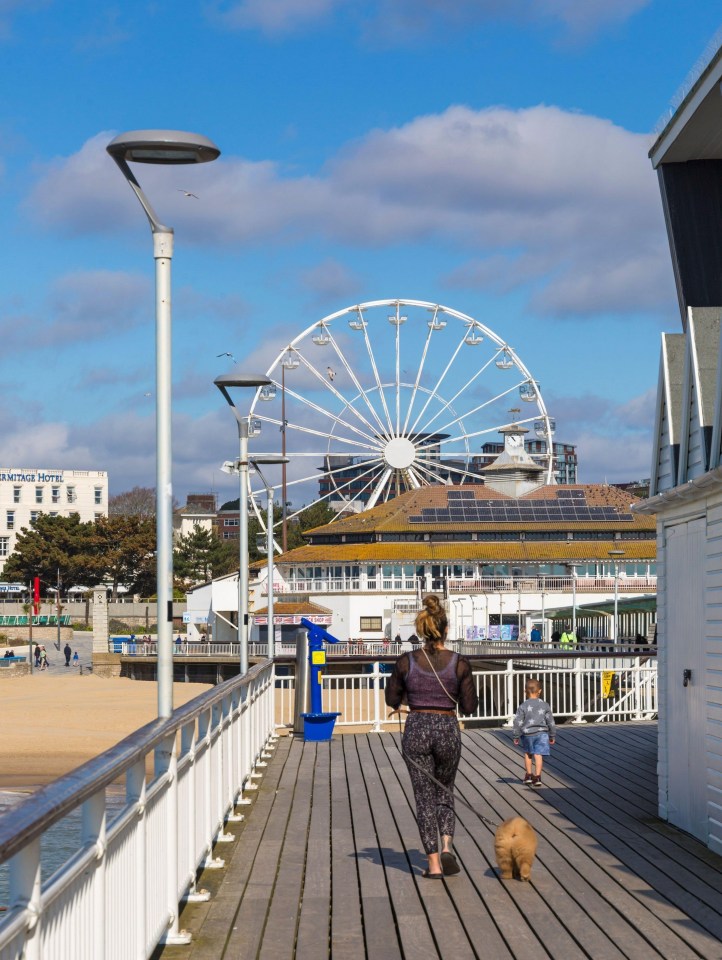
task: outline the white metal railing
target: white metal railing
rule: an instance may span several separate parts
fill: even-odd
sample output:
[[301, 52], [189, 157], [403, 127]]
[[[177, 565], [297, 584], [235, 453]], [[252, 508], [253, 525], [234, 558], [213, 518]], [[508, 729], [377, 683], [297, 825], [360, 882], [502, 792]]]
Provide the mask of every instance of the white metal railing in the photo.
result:
[[[552, 576], [523, 573], [519, 575], [471, 578], [447, 577], [446, 582], [449, 593], [462, 594], [472, 594], [518, 592], [525, 593], [571, 593], [575, 585], [577, 592], [614, 592], [615, 577]], [[419, 587], [418, 578], [380, 576], [376, 578], [344, 578], [296, 579], [288, 581], [283, 592], [298, 593], [344, 593], [361, 591], [368, 592], [417, 592]], [[656, 592], [656, 575], [630, 577], [619, 576], [618, 589], [619, 593], [634, 592]]]
[[[223, 865], [212, 857], [213, 843], [231, 838], [223, 832], [227, 821], [242, 819], [233, 813], [243, 789], [253, 789], [254, 768], [265, 765], [261, 759], [275, 731], [273, 665], [267, 662], [216, 687], [175, 711], [171, 718], [150, 723], [98, 757], [42, 789], [0, 817], [0, 863], [9, 862], [9, 907], [0, 920], [0, 960], [123, 960], [150, 957], [158, 943], [187, 943], [190, 937], [178, 927], [180, 899], [207, 899], [207, 894], [195, 890], [198, 867]], [[40, 835], [78, 809], [81, 814], [81, 839], [75, 854], [47, 880], [41, 873]], [[109, 817], [105, 789], [120, 777], [125, 777], [125, 796], [121, 809]], [[153, 758], [153, 775], [146, 775], [146, 760]]]
[[[581, 723], [590, 721], [653, 719], [657, 714], [657, 658], [615, 656], [604, 658], [569, 657], [563, 665], [546, 667], [535, 664], [522, 664], [510, 658], [499, 670], [472, 671], [480, 703], [478, 709], [470, 719], [493, 721], [509, 726], [519, 705], [525, 698], [524, 689], [528, 678], [541, 679], [545, 697], [557, 719]], [[336, 675], [327, 673], [323, 676], [323, 710], [341, 713], [335, 726], [369, 726], [376, 732], [398, 724], [398, 717], [389, 720], [384, 700], [384, 686], [390, 667], [376, 661], [369, 673]], [[293, 723], [293, 676], [276, 679], [276, 688], [283, 687], [283, 708], [275, 712], [280, 723]], [[606, 685], [610, 692], [605, 696]]]

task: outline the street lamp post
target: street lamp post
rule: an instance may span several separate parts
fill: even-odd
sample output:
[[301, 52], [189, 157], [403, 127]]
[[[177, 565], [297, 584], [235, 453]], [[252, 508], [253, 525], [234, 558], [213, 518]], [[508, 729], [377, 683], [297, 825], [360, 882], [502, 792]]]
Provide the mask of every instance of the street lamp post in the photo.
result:
[[616, 644], [618, 640], [618, 598], [619, 576], [619, 560], [625, 555], [625, 551], [621, 550], [612, 550], [607, 552], [614, 562], [614, 606], [613, 629], [613, 642]]
[[238, 471], [239, 475], [239, 569], [238, 592], [238, 631], [240, 662], [240, 671], [243, 676], [248, 670], [249, 584], [248, 517], [248, 451], [249, 417], [241, 415], [228, 391], [231, 388], [256, 388], [270, 384], [271, 380], [263, 375], [231, 374], [217, 376], [214, 382], [231, 408], [238, 425], [239, 451]]
[[267, 609], [268, 622], [267, 631], [267, 657], [273, 661], [275, 654], [274, 607], [273, 573], [274, 569], [274, 538], [273, 534], [274, 516], [274, 508], [273, 491], [260, 468], [260, 465], [285, 465], [288, 461], [287, 457], [259, 456], [251, 459], [252, 464], [256, 470], [266, 490], [267, 504], [266, 532], [267, 536]]
[[173, 707], [173, 662], [172, 601], [173, 597], [171, 411], [171, 263], [173, 251], [173, 229], [161, 223], [129, 167], [128, 162], [177, 165], [213, 161], [219, 156], [220, 150], [208, 139], [200, 135], [170, 130], [139, 130], [118, 135], [106, 148], [136, 195], [147, 217], [153, 238], [156, 284], [156, 529], [158, 652], [157, 665], [158, 691], [158, 713], [161, 718], [170, 717]]

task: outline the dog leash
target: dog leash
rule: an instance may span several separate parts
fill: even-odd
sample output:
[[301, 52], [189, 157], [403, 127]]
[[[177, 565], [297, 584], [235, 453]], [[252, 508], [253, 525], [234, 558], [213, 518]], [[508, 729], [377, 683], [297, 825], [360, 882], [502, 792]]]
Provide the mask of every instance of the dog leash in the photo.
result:
[[400, 708], [391, 712], [390, 718], [395, 712], [398, 716], [401, 753], [406, 762], [412, 764], [425, 776], [448, 795], [457, 803], [460, 803], [487, 825], [496, 828], [500, 825], [499, 824], [480, 813], [470, 804], [460, 796], [455, 795], [453, 790], [443, 784], [436, 778], [426, 770], [416, 761], [407, 755], [404, 750], [403, 743], [403, 732], [401, 718], [402, 712], [409, 714], [409, 710], [403, 711]]

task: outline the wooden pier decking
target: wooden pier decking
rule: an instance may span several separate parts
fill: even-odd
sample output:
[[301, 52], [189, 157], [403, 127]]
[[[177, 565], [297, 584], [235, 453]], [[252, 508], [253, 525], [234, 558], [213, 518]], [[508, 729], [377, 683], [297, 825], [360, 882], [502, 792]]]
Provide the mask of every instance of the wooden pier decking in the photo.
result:
[[325, 960], [432, 960], [536, 960], [540, 958], [610, 960], [722, 959], [722, 859], [695, 840], [656, 818], [656, 723], [562, 726], [544, 774], [544, 789], [536, 791], [520, 785], [521, 757], [506, 731], [466, 730], [456, 790], [482, 815], [496, 822], [517, 814], [527, 817], [539, 834], [539, 848], [530, 883], [498, 880], [493, 853], [493, 828], [458, 804], [455, 849], [463, 872], [439, 883], [420, 878], [425, 862], [413, 814], [413, 800], [397, 734], [336, 735], [331, 743], [315, 744], [285, 737], [280, 739], [242, 824], [228, 824], [237, 841], [217, 845], [215, 855], [228, 860], [224, 871], [205, 871], [199, 884], [213, 890], [209, 903], [186, 905], [180, 924], [194, 933], [191, 946], [158, 949], [161, 960]]

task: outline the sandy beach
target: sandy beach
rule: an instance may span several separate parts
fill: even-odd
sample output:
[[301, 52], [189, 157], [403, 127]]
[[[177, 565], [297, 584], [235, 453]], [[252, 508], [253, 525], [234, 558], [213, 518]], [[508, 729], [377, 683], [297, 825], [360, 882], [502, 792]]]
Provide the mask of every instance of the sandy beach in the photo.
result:
[[[46, 784], [107, 749], [157, 716], [157, 691], [155, 683], [138, 681], [123, 678], [105, 679], [92, 675], [57, 676], [37, 674], [3, 681], [0, 687], [0, 711], [3, 733], [0, 743], [0, 790], [31, 789]], [[174, 706], [180, 706], [209, 688], [208, 684], [192, 683], [174, 683]]]

